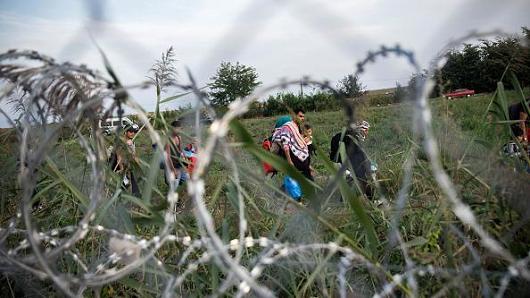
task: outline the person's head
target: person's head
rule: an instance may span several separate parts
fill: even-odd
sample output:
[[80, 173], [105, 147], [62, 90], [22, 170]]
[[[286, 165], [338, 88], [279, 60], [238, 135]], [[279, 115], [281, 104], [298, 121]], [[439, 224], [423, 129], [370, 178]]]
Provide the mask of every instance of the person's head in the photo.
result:
[[368, 135], [369, 127], [370, 129], [370, 125], [367, 121], [361, 120], [363, 121], [359, 121], [352, 125], [351, 129], [348, 131], [351, 133], [360, 141], [364, 141]]
[[171, 131], [173, 136], [175, 136], [179, 134], [181, 129], [181, 123], [179, 119], [175, 120], [170, 123], [171, 127]]
[[356, 124], [359, 128], [360, 131], [364, 136], [365, 139], [368, 135], [368, 133], [370, 126], [370, 124], [366, 121], [363, 120], [356, 123]]
[[127, 124], [124, 129], [126, 138], [129, 139], [130, 139], [134, 138], [135, 134], [139, 131], [139, 128], [137, 124]]
[[306, 123], [305, 125], [304, 123], [304, 136], [312, 136], [312, 129], [311, 125], [310, 125]]
[[305, 120], [305, 112], [302, 108], [298, 108], [294, 110], [295, 115], [296, 119], [295, 120], [299, 125], [303, 123]]

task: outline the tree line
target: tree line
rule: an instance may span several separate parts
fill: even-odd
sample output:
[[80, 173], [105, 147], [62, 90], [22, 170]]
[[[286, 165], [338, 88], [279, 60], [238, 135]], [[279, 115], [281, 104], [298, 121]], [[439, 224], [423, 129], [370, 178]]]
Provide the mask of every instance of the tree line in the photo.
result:
[[[472, 89], [477, 93], [494, 91], [507, 69], [511, 70], [519, 79], [522, 86], [530, 86], [530, 30], [523, 26], [521, 35], [497, 37], [493, 40], [481, 40], [476, 44], [464, 44], [463, 48], [450, 51], [446, 56], [446, 64], [431, 77], [437, 83], [430, 96], [437, 97], [454, 90], [463, 88]], [[367, 91], [357, 75], [348, 74], [336, 83], [336, 91], [316, 89], [308, 93], [281, 92], [253, 103], [246, 117], [270, 116], [287, 112], [291, 109], [302, 108], [308, 111], [334, 110], [340, 107], [337, 97], [344, 97], [353, 99], [361, 97]], [[227, 110], [228, 105], [238, 98], [248, 96], [262, 83], [255, 68], [240, 63], [222, 62], [208, 84], [208, 95], [213, 107], [221, 113]], [[407, 86], [401, 86], [398, 82], [393, 92], [374, 96], [368, 100], [368, 104], [385, 104], [402, 101], [413, 98], [418, 81], [425, 80], [428, 75], [426, 70], [420, 73], [412, 74]], [[157, 106], [155, 113], [160, 113], [158, 103], [161, 102], [160, 93], [164, 86], [163, 82], [173, 70], [163, 66], [172, 62], [171, 47], [167, 54], [152, 69], [157, 87]], [[506, 87], [511, 88], [510, 82], [506, 82]]]
[[[289, 109], [301, 108], [308, 111], [315, 111], [334, 110], [338, 108], [340, 104], [336, 97], [340, 96], [348, 98], [353, 98], [361, 96], [365, 91], [365, 86], [363, 86], [358, 77], [350, 74], [346, 76], [337, 83], [336, 92], [331, 92], [328, 90], [315, 90], [304, 95], [302, 91], [298, 94], [291, 92], [281, 92], [274, 95], [269, 95], [267, 99], [262, 101], [253, 102], [246, 117], [269, 116], [289, 112]], [[238, 63], [222, 62], [215, 75], [211, 77], [211, 81], [208, 85], [210, 90], [209, 94], [212, 105], [221, 113], [226, 111], [228, 104], [240, 97], [244, 97], [250, 95], [261, 83], [258, 79], [258, 75], [255, 68]]]
[[[437, 97], [452, 90], [465, 88], [475, 90], [476, 93], [491, 92], [495, 90], [497, 86], [497, 82], [502, 78], [507, 69], [511, 70], [519, 79], [522, 86], [528, 86], [530, 83], [530, 47], [528, 46], [530, 42], [530, 31], [527, 27], [522, 27], [522, 34], [519, 36], [514, 35], [510, 36], [498, 37], [494, 40], [482, 40], [477, 44], [464, 44], [463, 49], [455, 49], [449, 52], [446, 56], [446, 63], [439, 71], [434, 74], [432, 78], [437, 83], [435, 88], [431, 94], [431, 97]], [[415, 94], [415, 87], [418, 80], [424, 80], [427, 76], [426, 71], [412, 75], [408, 85], [408, 90], [411, 94]], [[510, 82], [505, 82], [508, 89], [513, 87]]]

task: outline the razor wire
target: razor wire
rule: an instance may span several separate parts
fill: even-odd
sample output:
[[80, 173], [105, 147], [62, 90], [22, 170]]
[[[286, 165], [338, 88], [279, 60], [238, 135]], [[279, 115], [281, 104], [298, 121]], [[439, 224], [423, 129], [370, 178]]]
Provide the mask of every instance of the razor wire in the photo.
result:
[[[373, 297], [385, 297], [401, 291], [413, 297], [418, 296], [422, 283], [416, 279], [427, 274], [446, 276], [456, 283], [463, 276], [477, 271], [486, 272], [480, 266], [481, 255], [462, 231], [452, 225], [453, 232], [461, 238], [475, 261], [456, 270], [419, 265], [410, 258], [399, 229], [400, 217], [406, 206], [412, 184], [413, 165], [419, 148], [412, 147], [404, 166], [404, 177], [397, 198], [383, 198], [387, 211], [394, 211], [390, 225], [388, 251], [396, 240], [406, 263], [400, 269], [392, 270], [351, 247], [333, 242], [325, 243], [289, 243], [263, 236], [255, 238], [250, 235], [237, 158], [228, 136], [231, 122], [247, 112], [252, 102], [274, 90], [282, 90], [289, 86], [312, 85], [338, 93], [326, 82], [318, 81], [305, 77], [299, 80], [284, 80], [270, 86], [265, 86], [250, 96], [238, 99], [230, 104], [227, 112], [221, 117], [217, 117], [201, 89], [194, 81], [191, 69], [188, 74], [191, 84], [178, 86], [183, 90], [192, 91], [200, 107], [204, 106], [215, 119], [208, 129], [208, 138], [199, 140], [198, 164], [188, 183], [188, 192], [194, 203], [195, 218], [199, 227], [200, 237], [196, 239], [178, 233], [184, 232], [176, 228], [173, 211], [180, 198], [171, 183], [166, 197], [168, 204], [163, 223], [156, 236], [148, 238], [92, 223], [105, 199], [105, 159], [102, 132], [97, 126], [98, 112], [109, 114], [125, 105], [134, 110], [144, 124], [153, 143], [157, 144], [158, 154], [163, 154], [162, 137], [150, 123], [148, 114], [126, 93], [131, 89], [145, 86], [145, 82], [124, 87], [97, 74], [86, 67], [67, 63], [59, 63], [34, 51], [11, 51], [0, 56], [0, 62], [12, 60], [24, 60], [43, 63], [40, 67], [16, 68], [12, 63], [0, 69], [3, 78], [11, 81], [2, 92], [3, 96], [12, 93], [17, 84], [29, 91], [29, 104], [31, 108], [22, 119], [17, 132], [20, 140], [19, 152], [21, 196], [20, 210], [0, 232], [0, 260], [2, 267], [27, 271], [41, 279], [50, 279], [66, 296], [82, 296], [87, 289], [101, 287], [132, 274], [151, 262], [168, 278], [163, 291], [164, 296], [171, 297], [191, 273], [197, 272], [202, 264], [213, 263], [227, 275], [220, 289], [212, 296], [221, 296], [232, 288], [236, 296], [253, 295], [268, 297], [276, 295], [274, 291], [260, 281], [264, 271], [286, 259], [296, 260], [313, 253], [329, 253], [337, 257], [334, 265], [340, 297], [347, 297], [349, 284], [346, 274], [361, 267], [381, 281]], [[87, 122], [93, 131], [93, 142], [79, 129], [75, 128], [75, 134], [86, 154], [87, 162], [91, 172], [91, 184], [87, 208], [77, 225], [39, 231], [31, 211], [31, 203], [37, 181], [37, 171], [49, 156], [62, 128], [77, 122]], [[482, 247], [510, 264], [503, 270], [501, 285], [495, 296], [502, 296], [512, 277], [521, 276], [529, 281], [528, 257], [518, 259], [479, 223], [471, 209], [461, 198], [455, 186], [441, 165], [438, 146], [432, 127], [432, 115], [427, 96], [435, 84], [431, 79], [418, 85], [414, 103], [414, 113], [411, 123], [414, 139], [420, 143], [427, 154], [431, 171], [456, 217], [479, 236]], [[238, 237], [226, 243], [217, 230], [214, 219], [206, 201], [206, 176], [219, 148], [223, 152], [224, 160], [231, 170], [238, 201]], [[377, 60], [393, 55], [405, 59], [416, 73], [423, 69], [416, 61], [413, 53], [397, 45], [370, 52], [356, 66], [355, 75], [361, 74]], [[100, 245], [110, 252], [103, 260], [90, 263], [79, 254], [76, 247], [91, 233], [108, 237], [108, 243]], [[446, 45], [428, 68], [430, 74], [441, 68], [443, 55], [449, 50], [469, 40], [498, 35], [502, 32], [474, 32]], [[174, 243], [184, 249], [177, 262], [180, 272], [171, 272], [157, 253], [166, 243]], [[85, 272], [75, 274], [58, 270], [52, 260], [69, 256]], [[354, 125], [356, 104], [342, 99], [349, 126]], [[52, 127], [46, 120], [55, 113], [61, 116], [61, 121]], [[104, 98], [119, 98], [109, 107], [103, 106]], [[450, 283], [435, 295], [442, 296], [455, 285]], [[198, 120], [195, 127], [197, 137], [201, 137], [202, 125]], [[7, 241], [16, 236], [23, 238], [19, 241]], [[336, 175], [341, 176], [346, 168], [342, 167]], [[335, 180], [328, 187], [336, 187], [339, 181]]]

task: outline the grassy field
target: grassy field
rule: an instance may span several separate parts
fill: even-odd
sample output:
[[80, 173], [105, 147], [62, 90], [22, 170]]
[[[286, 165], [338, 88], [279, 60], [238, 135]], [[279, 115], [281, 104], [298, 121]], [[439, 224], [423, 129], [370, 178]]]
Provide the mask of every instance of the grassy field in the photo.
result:
[[[511, 161], [503, 160], [497, 152], [509, 138], [507, 126], [489, 123], [486, 111], [492, 95], [482, 94], [470, 98], [450, 101], [442, 99], [432, 99], [436, 135], [441, 150], [443, 166], [457, 186], [462, 199], [470, 206], [485, 229], [500, 240], [517, 257], [524, 257], [530, 248], [528, 227], [524, 226], [516, 231], [512, 229], [525, 214], [528, 196], [504, 191], [515, 181], [528, 184], [528, 174], [513, 171]], [[279, 191], [281, 177], [265, 178], [261, 171], [259, 162], [236, 141], [229, 146], [235, 151], [245, 201], [250, 234], [256, 237], [263, 236], [293, 243], [336, 242], [349, 247], [368, 257], [375, 263], [383, 264], [389, 274], [402, 271], [406, 263], [399, 249], [388, 238], [393, 209], [385, 209], [361, 198], [361, 203], [371, 222], [377, 238], [375, 251], [367, 241], [366, 224], [361, 221], [348, 203], [340, 201], [336, 188], [320, 194], [321, 212], [314, 215], [303, 206], [296, 205], [284, 208], [289, 199]], [[457, 271], [473, 257], [466, 245], [470, 243], [484, 256], [480, 261], [492, 289], [499, 287], [500, 277], [495, 273], [507, 264], [489, 255], [478, 245], [478, 237], [457, 221], [432, 175], [421, 148], [415, 161], [409, 199], [401, 215], [399, 231], [414, 263]], [[76, 223], [83, 212], [83, 203], [72, 191], [72, 185], [86, 196], [90, 187], [84, 154], [76, 139], [63, 139], [55, 146], [49, 162], [40, 168], [36, 195], [44, 207], [33, 215], [42, 231]], [[360, 107], [357, 118], [366, 120], [372, 125], [364, 147], [370, 158], [378, 164], [377, 176], [381, 186], [378, 192], [393, 204], [397, 198], [403, 178], [403, 166], [412, 148], [421, 146], [411, 133], [412, 105], [396, 104], [380, 107]], [[153, 195], [136, 201], [127, 196], [110, 200], [117, 186], [117, 176], [107, 182], [108, 208], [99, 210], [95, 223], [114, 229], [147, 237], [157, 234], [167, 189], [160, 169]], [[326, 254], [302, 255], [297, 264], [286, 262], [273, 267], [264, 274], [262, 281], [280, 296], [321, 296], [323, 288], [331, 295], [336, 294], [336, 276], [329, 266], [319, 267], [314, 276], [315, 265], [328, 262]], [[235, 194], [234, 176], [223, 158], [223, 153], [220, 149], [207, 175], [206, 200], [218, 231], [225, 241], [238, 237], [238, 204]], [[3, 131], [2, 138], [4, 145], [0, 151], [0, 166], [3, 170], [1, 216], [2, 226], [15, 214], [17, 201], [20, 195], [16, 182], [16, 158], [17, 150], [9, 131]], [[307, 113], [306, 118], [313, 128], [315, 143], [326, 155], [329, 150], [330, 138], [344, 126], [345, 119], [342, 111]], [[102, 288], [102, 296], [129, 295], [158, 295], [161, 288], [140, 282], [160, 275], [148, 265], [141, 278], [136, 274]], [[189, 276], [178, 294], [186, 296], [191, 293], [200, 296], [216, 291], [224, 276], [213, 264], [207, 264]], [[269, 135], [276, 117], [241, 120], [257, 145]], [[378, 278], [360, 269], [347, 277], [360, 296], [379, 290], [375, 285]], [[429, 296], [442, 288], [452, 274], [419, 277], [421, 296]], [[179, 215], [175, 228], [176, 232], [196, 238], [200, 235], [192, 212], [185, 211]], [[176, 254], [182, 253], [183, 247], [167, 245], [158, 250], [157, 257], [167, 263], [166, 270], [178, 274], [182, 269], [171, 263]], [[325, 190], [334, 172], [327, 169], [325, 159], [313, 158], [317, 184]], [[472, 273], [462, 275], [460, 282], [472, 297], [484, 290], [479, 275]], [[98, 255], [93, 243], [106, 240], [97, 235], [91, 235], [76, 248], [87, 259]], [[141, 132], [136, 142], [139, 155], [148, 164], [152, 155], [151, 140]], [[79, 270], [73, 262], [63, 261], [58, 265], [63, 271], [74, 272]], [[466, 233], [467, 244], [451, 228], [457, 227]], [[54, 164], [68, 181], [61, 181], [53, 170]], [[51, 291], [50, 282], [41, 282], [39, 287]], [[250, 260], [255, 252], [248, 251], [246, 257]], [[510, 99], [515, 100], [515, 94], [507, 93]], [[185, 197], [185, 190], [181, 188], [180, 193]], [[231, 134], [228, 139], [235, 141]]]

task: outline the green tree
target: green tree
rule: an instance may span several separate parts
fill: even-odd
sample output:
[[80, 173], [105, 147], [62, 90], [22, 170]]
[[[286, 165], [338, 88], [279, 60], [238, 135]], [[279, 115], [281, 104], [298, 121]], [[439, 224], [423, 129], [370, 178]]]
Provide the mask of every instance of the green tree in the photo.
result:
[[[447, 54], [447, 61], [438, 77], [444, 85], [444, 92], [460, 88], [468, 88], [473, 89], [477, 92], [489, 92], [495, 90], [497, 83], [507, 68], [515, 73], [524, 87], [530, 84], [530, 48], [521, 43], [521, 39], [530, 40], [530, 32], [527, 27], [522, 27], [522, 36], [516, 36], [500, 37], [493, 40], [484, 40], [478, 45], [474, 45], [466, 44], [462, 50], [454, 50]], [[512, 88], [510, 81], [506, 82], [507, 88]]]
[[[494, 41], [483, 41], [482, 46], [484, 66], [481, 78], [487, 82], [488, 82], [488, 91], [493, 91], [496, 87], [497, 82], [501, 77], [507, 67], [516, 74], [523, 86], [530, 84], [530, 50], [528, 46], [523, 46], [517, 37], [507, 37], [502, 39], [498, 39]], [[523, 29], [524, 38], [528, 39], [528, 29], [524, 28]], [[513, 87], [509, 81], [507, 82], [507, 87], [511, 89]]]
[[485, 87], [482, 79], [481, 78], [481, 72], [483, 68], [483, 62], [481, 58], [481, 49], [477, 46], [466, 44], [462, 52], [463, 65], [462, 80], [462, 86], [459, 88], [467, 88], [477, 90], [483, 90]]
[[394, 98], [394, 102], [402, 102], [406, 100], [408, 95], [406, 89], [402, 87], [400, 83], [398, 82], [396, 82], [396, 87], [393, 96]]
[[[417, 95], [418, 87], [422, 87], [425, 83], [428, 77], [428, 71], [424, 69], [422, 72], [412, 74], [411, 78], [409, 79], [408, 86], [406, 92], [410, 95], [409, 99], [413, 100]], [[439, 75], [438, 71], [434, 75], [430, 77], [437, 83], [429, 95], [430, 98], [438, 97], [441, 93], [439, 81]]]
[[353, 98], [361, 96], [365, 91], [365, 87], [360, 81], [358, 75], [354, 75], [350, 74], [339, 80], [337, 87], [339, 94], [348, 98]]
[[222, 62], [215, 75], [211, 79], [212, 82], [208, 85], [211, 91], [209, 93], [212, 98], [211, 102], [214, 106], [219, 107], [226, 106], [237, 98], [247, 96], [251, 94], [257, 86], [258, 86], [262, 83], [258, 79], [258, 75], [255, 68], [243, 65], [238, 62], [234, 64], [227, 62]]

